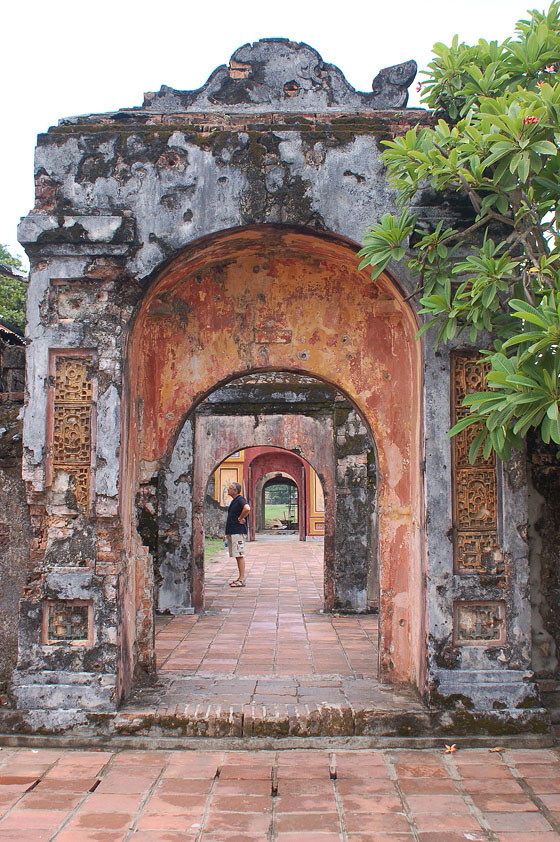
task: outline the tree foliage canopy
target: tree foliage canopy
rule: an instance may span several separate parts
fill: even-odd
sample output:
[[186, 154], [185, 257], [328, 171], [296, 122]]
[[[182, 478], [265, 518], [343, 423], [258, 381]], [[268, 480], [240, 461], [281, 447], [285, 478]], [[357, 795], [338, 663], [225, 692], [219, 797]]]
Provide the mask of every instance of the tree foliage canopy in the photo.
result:
[[[486, 456], [494, 449], [503, 460], [510, 457], [512, 446], [519, 448], [529, 428], [536, 428], [544, 441], [560, 444], [559, 384], [560, 374], [560, 213], [560, 2], [553, 2], [547, 13], [532, 11], [516, 25], [515, 36], [501, 43], [482, 40], [470, 47], [455, 37], [450, 47], [437, 42], [424, 85], [422, 101], [435, 112], [433, 128], [412, 129], [395, 141], [386, 141], [383, 156], [402, 211], [399, 215], [385, 214], [365, 235], [360, 268], [371, 266], [373, 280], [394, 260], [404, 260], [418, 279], [415, 292], [426, 320], [418, 335], [437, 324], [437, 342], [450, 340], [464, 330], [472, 343], [488, 344], [478, 335], [489, 334], [494, 343], [493, 351], [481, 350], [490, 363], [486, 392], [468, 396], [465, 400], [471, 411], [450, 432], [475, 424], [479, 429], [471, 450], [471, 460], [482, 445]], [[473, 210], [473, 223], [463, 228], [446, 227], [440, 222], [432, 231], [419, 227], [417, 217], [407, 206], [415, 194], [428, 186], [439, 192], [453, 191], [468, 198]]]
[[[26, 285], [25, 281], [3, 274], [0, 265], [0, 321], [11, 327], [22, 330], [25, 323], [25, 303]], [[0, 244], [0, 263], [17, 270], [21, 269], [21, 261], [16, 257], [12, 256], [6, 247]]]

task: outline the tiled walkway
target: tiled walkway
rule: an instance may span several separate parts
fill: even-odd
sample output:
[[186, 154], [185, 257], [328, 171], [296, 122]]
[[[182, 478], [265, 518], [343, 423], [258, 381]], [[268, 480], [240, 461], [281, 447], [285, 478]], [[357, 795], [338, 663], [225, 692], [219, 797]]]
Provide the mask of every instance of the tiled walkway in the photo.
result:
[[227, 583], [236, 577], [235, 561], [228, 559], [225, 549], [214, 562], [206, 564], [206, 612], [202, 615], [158, 619], [156, 644], [158, 671], [184, 674], [304, 676], [326, 674], [356, 677], [377, 677], [377, 617], [373, 615], [333, 617], [322, 614], [323, 596], [323, 541], [299, 542], [297, 538], [278, 536], [248, 544], [246, 588], [232, 590]]
[[[234, 589], [229, 587], [237, 568], [224, 549], [206, 568], [206, 608], [204, 614], [158, 618], [156, 643], [158, 679], [155, 687], [141, 687], [121, 710], [122, 717], [151, 713], [199, 719], [209, 717], [208, 704], [220, 716], [240, 717], [238, 725], [244, 735], [256, 734], [262, 726], [250, 724], [270, 717], [283, 722], [290, 733], [307, 733], [310, 719], [323, 719], [322, 706], [334, 706], [339, 726], [315, 725], [317, 733], [355, 734], [354, 712], [366, 708], [378, 711], [423, 711], [421, 703], [408, 688], [394, 690], [378, 682], [378, 621], [375, 615], [336, 616], [323, 613], [323, 541], [301, 542], [291, 536], [275, 536], [248, 544], [246, 587]], [[222, 722], [215, 733], [229, 733]]]
[[0, 749], [0, 839], [4, 842], [196, 842], [467, 842], [560, 842], [560, 764], [557, 750], [459, 750], [452, 754], [436, 751], [334, 751], [235, 752], [195, 751], [157, 752]]

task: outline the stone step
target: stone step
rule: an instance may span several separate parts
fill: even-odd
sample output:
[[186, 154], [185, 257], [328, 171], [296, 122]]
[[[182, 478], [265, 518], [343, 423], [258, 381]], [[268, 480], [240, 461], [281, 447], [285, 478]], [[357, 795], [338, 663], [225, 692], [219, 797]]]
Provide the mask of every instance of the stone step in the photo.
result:
[[521, 735], [543, 740], [545, 744], [551, 744], [553, 740], [548, 712], [543, 709], [504, 711], [381, 710], [365, 706], [356, 709], [340, 705], [236, 705], [188, 704], [180, 709], [163, 710], [159, 708], [131, 709], [130, 704], [124, 710], [92, 713], [81, 710], [38, 711], [4, 710], [0, 713], [0, 735], [36, 734], [80, 738], [162, 740], [171, 739], [179, 742], [217, 740], [289, 740], [295, 742], [312, 739], [365, 738], [383, 740], [435, 739], [447, 743], [463, 738], [468, 740], [484, 738], [489, 745], [502, 745], [505, 740]]

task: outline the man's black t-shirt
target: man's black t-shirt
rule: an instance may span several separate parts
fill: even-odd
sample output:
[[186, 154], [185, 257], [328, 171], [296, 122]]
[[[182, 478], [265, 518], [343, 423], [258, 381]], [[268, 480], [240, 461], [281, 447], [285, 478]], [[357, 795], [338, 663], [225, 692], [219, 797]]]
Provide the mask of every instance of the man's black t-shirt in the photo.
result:
[[247, 521], [241, 525], [238, 521], [239, 517], [245, 505], [247, 505], [247, 500], [240, 494], [233, 499], [228, 508], [225, 535], [243, 534], [247, 534]]

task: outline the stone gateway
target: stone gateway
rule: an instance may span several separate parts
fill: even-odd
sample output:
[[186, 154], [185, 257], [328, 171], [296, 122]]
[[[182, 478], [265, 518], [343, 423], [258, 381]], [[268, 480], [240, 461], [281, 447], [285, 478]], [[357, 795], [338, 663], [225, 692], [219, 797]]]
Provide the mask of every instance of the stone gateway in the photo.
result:
[[[95, 728], [95, 716], [113, 716], [140, 676], [154, 673], [154, 604], [172, 613], [204, 609], [203, 507], [208, 478], [222, 460], [241, 448], [273, 445], [307, 459], [323, 482], [325, 514], [325, 608], [367, 606], [353, 578], [358, 569], [365, 594], [366, 545], [379, 579], [379, 672], [382, 682], [412, 686], [424, 701], [435, 733], [547, 730], [548, 718], [539, 701], [532, 670], [525, 461], [520, 457], [505, 465], [490, 459], [468, 465], [468, 432], [450, 442], [446, 432], [463, 411], [462, 397], [484, 384], [485, 368], [469, 343], [438, 350], [414, 338], [421, 323], [410, 295], [415, 281], [397, 264], [373, 282], [367, 271], [358, 271], [357, 250], [366, 227], [395, 205], [380, 156], [382, 142], [434, 119], [422, 109], [406, 109], [407, 89], [417, 72], [413, 61], [380, 71], [369, 93], [359, 93], [311, 47], [279, 38], [244, 45], [196, 91], [162, 90], [147, 94], [142, 106], [63, 120], [37, 139], [35, 205], [18, 230], [31, 262], [28, 301], [23, 465], [26, 499], [18, 505], [29, 525], [29, 558], [20, 560], [25, 576], [19, 608], [19, 656], [12, 678], [13, 709], [4, 713], [4, 729], [56, 732]], [[245, 414], [228, 427], [216, 401], [211, 412], [203, 407], [236, 380], [273, 374], [276, 392], [246, 398]], [[452, 198], [441, 206], [428, 188], [411, 202], [424, 227], [461, 219], [467, 211]], [[375, 532], [353, 543], [344, 531], [367, 484]], [[148, 489], [156, 501], [153, 542], [138, 525]], [[328, 396], [302, 401], [300, 378]], [[360, 543], [364, 561], [352, 566], [352, 548]]]

